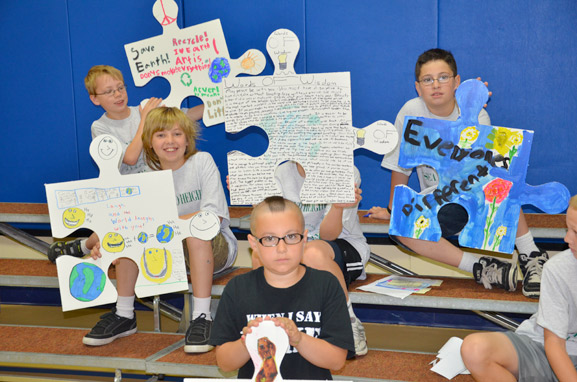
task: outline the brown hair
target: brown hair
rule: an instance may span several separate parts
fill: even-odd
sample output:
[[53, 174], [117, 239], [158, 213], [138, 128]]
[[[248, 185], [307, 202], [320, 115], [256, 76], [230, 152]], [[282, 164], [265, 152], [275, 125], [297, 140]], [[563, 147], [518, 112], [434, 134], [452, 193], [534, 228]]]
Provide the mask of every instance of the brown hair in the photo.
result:
[[111, 77], [124, 83], [123, 75], [120, 70], [108, 65], [96, 65], [91, 68], [88, 72], [84, 80], [85, 86], [87, 90], [90, 95], [96, 95], [96, 80], [99, 76], [104, 75], [110, 75]]

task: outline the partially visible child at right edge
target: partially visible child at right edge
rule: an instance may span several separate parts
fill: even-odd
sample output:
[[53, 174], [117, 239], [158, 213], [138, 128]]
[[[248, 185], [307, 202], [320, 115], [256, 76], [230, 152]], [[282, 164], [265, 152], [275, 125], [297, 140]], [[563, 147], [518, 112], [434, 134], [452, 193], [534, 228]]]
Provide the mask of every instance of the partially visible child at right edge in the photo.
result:
[[542, 275], [541, 294], [538, 311], [524, 322], [513, 332], [474, 333], [466, 337], [461, 348], [461, 354], [465, 365], [476, 381], [509, 381], [530, 382], [577, 381], [577, 207], [577, 196], [572, 196], [566, 216], [567, 230], [565, 240], [570, 248], [555, 255], [545, 264]]
[[[489, 289], [494, 285], [513, 292], [517, 285], [517, 265], [488, 256], [480, 257], [470, 252], [465, 252], [455, 246], [445, 238], [459, 233], [469, 219], [466, 211], [461, 205], [448, 203], [439, 210], [438, 216], [442, 232], [442, 238], [437, 242], [401, 237], [391, 237], [401, 245], [421, 255], [452, 266], [473, 274], [476, 281]], [[400, 110], [395, 121], [396, 130], [402, 135], [405, 116], [421, 117], [455, 121], [461, 114], [455, 98], [455, 92], [460, 83], [456, 62], [452, 54], [448, 51], [440, 49], [432, 49], [420, 54], [415, 69], [415, 86], [419, 96], [407, 102]], [[538, 298], [543, 264], [548, 260], [548, 254], [536, 246], [522, 211], [520, 212], [515, 244], [519, 253], [519, 262], [524, 276], [523, 283], [523, 294], [528, 297]], [[392, 170], [389, 202], [387, 208], [373, 207], [369, 211], [371, 217], [381, 219], [390, 219], [394, 190], [396, 185], [407, 185], [412, 169], [405, 169], [398, 166], [399, 145], [395, 150], [383, 158], [382, 167]], [[421, 193], [428, 193], [437, 188], [439, 177], [432, 167], [423, 165], [416, 168], [421, 188]], [[483, 109], [479, 115], [479, 123], [483, 125], [491, 125], [487, 112]]]

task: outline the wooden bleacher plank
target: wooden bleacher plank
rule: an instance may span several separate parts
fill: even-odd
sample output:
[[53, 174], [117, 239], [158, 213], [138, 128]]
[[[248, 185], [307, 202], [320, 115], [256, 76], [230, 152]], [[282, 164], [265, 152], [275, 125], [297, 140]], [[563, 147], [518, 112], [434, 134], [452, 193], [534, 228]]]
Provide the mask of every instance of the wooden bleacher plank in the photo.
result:
[[[447, 309], [474, 310], [482, 310], [506, 313], [516, 313], [531, 314], [537, 311], [538, 301], [524, 297], [519, 286], [517, 292], [508, 292], [501, 289], [494, 289], [488, 290], [471, 279], [466, 279], [442, 277], [434, 277], [444, 281], [440, 287], [434, 287], [424, 295], [412, 295], [403, 299], [367, 292], [357, 289], [358, 286], [369, 284], [387, 275], [368, 274], [367, 280], [353, 282], [349, 288], [352, 303]], [[58, 287], [56, 266], [47, 260], [15, 259], [0, 259], [0, 285], [7, 286]], [[231, 272], [215, 279], [213, 283], [212, 293], [215, 297], [221, 295], [227, 282], [236, 275], [248, 272], [249, 268], [237, 268]], [[115, 278], [114, 269], [110, 268], [109, 275], [111, 279]]]
[[[86, 334], [86, 329], [74, 329], [43, 327], [0, 325], [0, 364], [25, 364], [34, 367], [50, 366], [77, 368], [99, 368], [142, 371], [149, 374], [162, 374], [186, 377], [205, 377], [228, 378], [234, 377], [235, 373], [222, 373], [216, 365], [215, 351], [199, 354], [185, 354], [183, 348], [184, 344], [183, 335], [159, 333], [137, 333], [129, 337], [119, 339], [110, 344], [100, 347], [90, 347], [82, 344], [82, 337]], [[371, 350], [367, 355], [356, 359], [348, 360], [342, 369], [333, 373], [336, 379], [363, 381], [421, 381], [442, 382], [444, 378], [430, 371], [429, 362], [436, 357], [432, 354], [425, 354]], [[453, 381], [464, 382], [473, 380], [468, 376], [460, 375]]]
[[0, 363], [37, 365], [50, 365], [57, 366], [114, 368], [146, 371], [146, 360], [164, 349], [183, 343], [183, 334], [157, 333], [138, 333], [126, 338], [121, 338], [105, 346], [95, 347], [87, 346], [82, 343], [83, 336], [87, 333], [87, 329], [75, 329], [44, 327], [0, 325]]

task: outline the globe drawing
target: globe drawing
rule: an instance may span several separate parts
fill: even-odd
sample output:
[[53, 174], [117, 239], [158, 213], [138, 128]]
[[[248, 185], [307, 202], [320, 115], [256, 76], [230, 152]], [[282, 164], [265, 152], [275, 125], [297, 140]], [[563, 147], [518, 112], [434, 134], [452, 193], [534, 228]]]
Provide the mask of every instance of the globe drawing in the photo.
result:
[[143, 244], [145, 244], [148, 240], [148, 235], [144, 232], [140, 232], [138, 236], [138, 241]]
[[103, 292], [106, 281], [106, 276], [102, 269], [91, 263], [80, 263], [72, 268], [70, 276], [69, 284], [71, 295], [79, 301], [87, 302], [92, 301], [99, 297], [102, 292]]
[[173, 229], [170, 225], [165, 224], [161, 225], [157, 228], [156, 237], [159, 243], [167, 243], [171, 241], [174, 236], [174, 231]]

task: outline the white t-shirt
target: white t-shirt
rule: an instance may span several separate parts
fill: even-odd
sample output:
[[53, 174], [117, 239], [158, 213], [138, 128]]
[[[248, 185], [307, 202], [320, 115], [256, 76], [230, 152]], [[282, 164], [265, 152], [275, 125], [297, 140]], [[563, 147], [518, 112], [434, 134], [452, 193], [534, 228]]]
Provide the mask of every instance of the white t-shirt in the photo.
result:
[[516, 333], [528, 336], [533, 340], [544, 344], [544, 327], [559, 337], [566, 340], [566, 349], [568, 354], [577, 357], [577, 259], [569, 249], [555, 255], [545, 263], [542, 276], [538, 311], [517, 328]]
[[[419, 117], [451, 121], [457, 120], [460, 115], [460, 111], [457, 104], [451, 114], [446, 117], [442, 117], [435, 115], [429, 110], [421, 97], [417, 97], [406, 102], [397, 115], [395, 122], [395, 127], [400, 137], [403, 137], [403, 127], [406, 116]], [[435, 169], [427, 165], [421, 165], [417, 167], [417, 173], [422, 193], [426, 193], [433, 190], [437, 187], [439, 181], [439, 177]], [[401, 139], [399, 139], [399, 143], [394, 151], [384, 156], [381, 165], [382, 167], [410, 176], [412, 169], [406, 169], [398, 166]], [[483, 125], [492, 125], [489, 116], [484, 108], [479, 114], [479, 123]]]
[[[130, 107], [130, 116], [121, 120], [110, 119], [105, 112], [98, 120], [94, 121], [91, 127], [92, 139], [103, 134], [108, 134], [117, 138], [123, 147], [123, 156], [128, 146], [132, 141], [136, 134], [141, 120], [140, 115], [139, 106]], [[122, 175], [133, 174], [151, 171], [149, 167], [145, 164], [143, 153], [141, 153], [136, 164], [132, 166], [122, 163], [119, 170]]]
[[[305, 179], [298, 172], [296, 162], [288, 161], [279, 165], [275, 173], [275, 179], [281, 190], [283, 197], [296, 203], [303, 213], [305, 221], [305, 227], [308, 231], [308, 236], [310, 240], [319, 239], [320, 224], [330, 209], [331, 204], [300, 204], [300, 192]], [[358, 279], [364, 280], [366, 276], [364, 267], [370, 258], [370, 248], [363, 234], [360, 224], [357, 211], [357, 207], [344, 208], [342, 220], [343, 229], [338, 238], [345, 240], [353, 246], [361, 256], [363, 264], [363, 270], [361, 275]], [[359, 188], [361, 181], [359, 170], [355, 166], [354, 170], [355, 182]]]
[[222, 219], [221, 224], [221, 231], [228, 244], [229, 253], [227, 262], [225, 268], [231, 267], [236, 258], [237, 252], [237, 240], [230, 228], [230, 220], [229, 211], [220, 176], [220, 173], [211, 155], [206, 152], [198, 152], [192, 156], [178, 169], [173, 171], [173, 178], [179, 216], [190, 214], [202, 210], [210, 211], [216, 214]]

